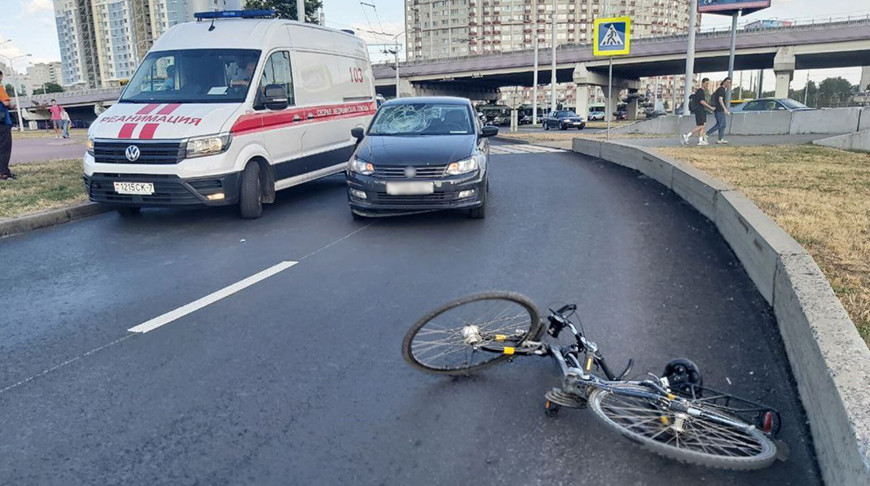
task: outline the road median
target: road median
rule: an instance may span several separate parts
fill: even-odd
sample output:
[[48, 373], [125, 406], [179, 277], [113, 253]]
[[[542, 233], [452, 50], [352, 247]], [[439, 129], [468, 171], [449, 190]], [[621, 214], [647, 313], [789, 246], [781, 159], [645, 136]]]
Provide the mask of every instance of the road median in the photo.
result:
[[728, 184], [713, 178], [691, 165], [650, 150], [623, 143], [583, 139], [576, 139], [573, 144], [574, 151], [639, 171], [671, 189], [713, 222], [739, 259], [761, 294], [773, 308], [803, 404], [808, 416], [820, 467], [826, 484], [849, 485], [867, 484], [870, 479], [870, 388], [866, 385], [870, 371], [870, 351], [822, 271], [807, 251], [748, 198]]

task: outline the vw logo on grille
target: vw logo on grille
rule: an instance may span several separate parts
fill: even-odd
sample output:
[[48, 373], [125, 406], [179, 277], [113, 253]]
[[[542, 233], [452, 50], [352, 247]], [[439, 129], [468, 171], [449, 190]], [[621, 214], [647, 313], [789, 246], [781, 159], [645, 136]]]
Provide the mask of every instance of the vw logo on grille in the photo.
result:
[[416, 176], [416, 168], [414, 167], [406, 167], [404, 171], [405, 176], [408, 178], [412, 178]]
[[140, 156], [140, 150], [136, 145], [131, 145], [126, 148], [125, 153], [127, 160], [131, 162], [135, 162]]

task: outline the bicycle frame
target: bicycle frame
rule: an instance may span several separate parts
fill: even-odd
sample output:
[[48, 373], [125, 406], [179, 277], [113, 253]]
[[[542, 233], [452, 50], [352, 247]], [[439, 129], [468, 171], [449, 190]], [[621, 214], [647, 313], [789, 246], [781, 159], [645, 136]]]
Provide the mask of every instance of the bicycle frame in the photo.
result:
[[[779, 412], [769, 407], [732, 395], [696, 385], [690, 387], [693, 396], [672, 392], [668, 387], [667, 379], [624, 381], [633, 364], [633, 360], [629, 360], [625, 369], [618, 376], [612, 373], [596, 343], [586, 339], [584, 335], [565, 315], [566, 311], [574, 311], [576, 306], [571, 304], [554, 311], [550, 308], [548, 334], [556, 339], [565, 328], [569, 328], [577, 343], [565, 346], [554, 346], [538, 341], [523, 341], [526, 336], [499, 336], [498, 341], [519, 341], [520, 347], [490, 348], [484, 345], [479, 348], [486, 351], [514, 356], [550, 356], [566, 390], [585, 398], [590, 388], [603, 389], [615, 394], [646, 399], [665, 410], [680, 414], [694, 415], [724, 425], [746, 429], [756, 427], [750, 424], [755, 420], [734, 421], [726, 416], [747, 414], [755, 412], [764, 418], [762, 430], [775, 437], [780, 428], [781, 421]], [[706, 412], [690, 405], [697, 400], [707, 405], [721, 410], [723, 415]], [[731, 401], [749, 405], [748, 408], [731, 408]], [[597, 364], [607, 379], [595, 375], [593, 371]], [[703, 392], [713, 392], [713, 396], [700, 398]], [[772, 413], [776, 420], [766, 418], [767, 413]]]

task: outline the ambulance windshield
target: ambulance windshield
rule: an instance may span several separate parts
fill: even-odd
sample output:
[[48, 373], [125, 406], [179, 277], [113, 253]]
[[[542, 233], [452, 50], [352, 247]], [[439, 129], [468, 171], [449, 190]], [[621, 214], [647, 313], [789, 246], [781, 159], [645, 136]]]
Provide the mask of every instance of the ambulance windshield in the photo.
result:
[[153, 52], [148, 54], [123, 92], [120, 102], [143, 103], [225, 103], [242, 102], [247, 94], [261, 53], [257, 50], [223, 49], [191, 49]]

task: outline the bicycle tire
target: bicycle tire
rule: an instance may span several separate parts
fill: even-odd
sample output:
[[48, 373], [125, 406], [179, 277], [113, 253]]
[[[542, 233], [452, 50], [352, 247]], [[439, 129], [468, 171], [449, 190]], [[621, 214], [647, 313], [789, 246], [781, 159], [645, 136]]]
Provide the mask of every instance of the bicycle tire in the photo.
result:
[[[483, 344], [490, 349], [509, 346], [520, 346], [526, 341], [539, 339], [542, 329], [540, 313], [534, 303], [526, 297], [518, 293], [503, 291], [493, 291], [463, 297], [443, 305], [431, 311], [415, 323], [405, 336], [402, 345], [403, 357], [413, 368], [433, 374], [460, 376], [470, 374], [508, 359], [509, 355], [499, 352], [488, 351], [474, 351], [472, 346], [466, 343], [461, 330], [473, 326], [485, 329]], [[459, 308], [473, 312], [473, 305], [482, 302], [506, 307], [488, 323], [479, 321], [487, 314], [476, 317], [472, 321], [462, 319], [463, 325], [452, 329], [435, 325], [433, 321]], [[471, 354], [472, 359], [475, 353], [486, 359], [476, 362], [467, 358], [462, 366], [437, 366], [422, 357], [427, 351], [436, 350], [438, 345], [449, 346], [449, 350], [441, 352], [446, 356], [461, 351]], [[496, 329], [485, 328], [495, 322], [503, 312], [512, 306], [517, 310], [521, 309], [528, 315], [517, 314], [516, 326], [506, 326]], [[523, 330], [522, 339], [500, 344], [495, 341], [489, 340], [485, 337], [512, 331]], [[415, 340], [427, 324], [431, 324], [428, 334], [442, 333], [445, 337], [440, 342], [423, 339]]]
[[[594, 414], [603, 424], [644, 448], [659, 455], [682, 462], [720, 469], [741, 470], [754, 470], [766, 468], [776, 461], [776, 445], [771, 439], [758, 429], [753, 428], [746, 431], [705, 420], [699, 417], [686, 417], [683, 427], [689, 424], [694, 431], [702, 431], [705, 426], [712, 432], [708, 443], [698, 441], [696, 432], [689, 432], [687, 427], [682, 436], [684, 447], [679, 447], [679, 439], [663, 442], [664, 438], [681, 436], [673, 433], [674, 428], [663, 421], [657, 420], [668, 416], [657, 417], [654, 415], [669, 414], [650, 406], [648, 415], [646, 410], [632, 408], [629, 412], [645, 420], [636, 421], [630, 425], [624, 425], [629, 420], [616, 420], [606, 410], [606, 403], [618, 397], [630, 403], [642, 404], [644, 399], [615, 394], [608, 390], [597, 389], [589, 395], [588, 404]], [[711, 410], [702, 404], [693, 404], [693, 406], [726, 417], [730, 420], [742, 421], [738, 418], [723, 414], [720, 410]], [[758, 451], [744, 456], [735, 456], [732, 452], [739, 452], [739, 446]], [[637, 431], [640, 426], [650, 431], [646, 435]], [[695, 441], [694, 449], [686, 448], [692, 445], [691, 440]], [[655, 429], [660, 431], [650, 435]], [[696, 450], [699, 445], [702, 451]]]

